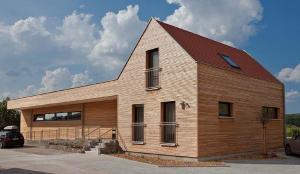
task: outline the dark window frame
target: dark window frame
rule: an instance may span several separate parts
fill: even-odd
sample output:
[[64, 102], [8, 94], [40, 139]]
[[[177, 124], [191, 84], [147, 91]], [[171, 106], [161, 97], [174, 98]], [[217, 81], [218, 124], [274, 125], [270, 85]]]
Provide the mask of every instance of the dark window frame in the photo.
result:
[[[145, 109], [144, 104], [133, 104], [132, 107], [132, 143], [134, 144], [138, 144], [142, 145], [145, 144], [145, 133], [144, 126], [145, 128], [144, 119], [145, 118], [144, 115], [145, 114], [144, 109]], [[138, 116], [136, 114], [137, 108], [142, 108], [142, 118], [137, 118]], [[140, 134], [138, 135], [137, 131], [142, 134]]]
[[[232, 118], [233, 118], [233, 103], [221, 101], [219, 101], [218, 104], [218, 113], [219, 117]], [[222, 112], [221, 114], [220, 106], [222, 105], [227, 105], [227, 107], [228, 113], [223, 114]]]
[[269, 111], [270, 109], [274, 109], [275, 113], [274, 111], [275, 115], [271, 116], [269, 115], [269, 117], [273, 120], [279, 119], [279, 108], [275, 107], [263, 106], [262, 108], [262, 112], [264, 112], [264, 109], [267, 109], [267, 114], [269, 114]]
[[[160, 57], [159, 59], [160, 55], [159, 48], [153, 48], [155, 49], [147, 50], [146, 53], [146, 60], [145, 73], [146, 77], [145, 82], [146, 90], [155, 90], [160, 89], [160, 74], [161, 68], [159, 67]], [[157, 52], [157, 62], [155, 63], [154, 59], [150, 59], [154, 56], [150, 56], [155, 52]]]
[[[160, 130], [161, 144], [163, 146], [173, 146], [173, 147], [177, 146], [177, 129], [178, 125], [176, 121], [176, 101], [167, 101], [165, 102], [161, 102], [161, 132]], [[174, 114], [171, 119], [167, 119], [166, 105], [170, 103], [174, 104], [173, 105], [173, 109], [172, 113]]]
[[[82, 119], [82, 112], [80, 111], [73, 111], [69, 112], [57, 112], [51, 113], [35, 114], [33, 116], [33, 122], [46, 122], [61, 121], [78, 121]], [[68, 113], [67, 119], [61, 120], [62, 119], [57, 119], [57, 113]], [[80, 113], [80, 117], [77, 119], [70, 119], [70, 115], [73, 113]], [[54, 118], [56, 119], [50, 120], [46, 120], [45, 117], [46, 114], [54, 114]], [[38, 116], [43, 116], [43, 120], [36, 120]]]
[[239, 65], [232, 59], [232, 57], [225, 54], [223, 54], [219, 53], [219, 55], [226, 63], [232, 67], [237, 69], [241, 69]]

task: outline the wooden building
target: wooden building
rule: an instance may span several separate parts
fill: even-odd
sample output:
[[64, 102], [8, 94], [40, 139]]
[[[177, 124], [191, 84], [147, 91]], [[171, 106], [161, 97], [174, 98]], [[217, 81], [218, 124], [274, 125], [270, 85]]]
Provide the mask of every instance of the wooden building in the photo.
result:
[[192, 158], [210, 157], [249, 152], [263, 152], [263, 129], [259, 118], [265, 113], [273, 119], [267, 124], [267, 149], [274, 149], [283, 147], [284, 123], [284, 85], [250, 56], [247, 52], [223, 44], [184, 30], [156, 20], [151, 18], [118, 78], [111, 81], [36, 95], [8, 101], [8, 108], [13, 109], [19, 109], [21, 113], [21, 130], [27, 139], [65, 139], [110, 137], [112, 128], [116, 129], [119, 142], [124, 151], [139, 153]]

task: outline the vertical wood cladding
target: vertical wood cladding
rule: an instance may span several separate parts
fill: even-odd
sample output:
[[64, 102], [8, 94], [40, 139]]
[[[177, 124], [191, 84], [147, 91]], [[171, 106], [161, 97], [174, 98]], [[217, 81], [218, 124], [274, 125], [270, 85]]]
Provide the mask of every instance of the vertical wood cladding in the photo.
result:
[[[117, 126], [117, 100], [107, 100], [109, 101], [104, 101], [89, 103], [85, 103], [85, 132], [91, 132], [100, 126], [102, 134], [109, 129]], [[73, 121], [48, 121], [32, 122], [32, 131], [36, 131], [35, 139], [41, 138], [40, 131], [43, 129], [44, 133], [43, 139], [51, 138], [55, 138], [55, 130], [60, 130], [60, 137], [64, 138], [65, 136], [72, 140], [75, 136], [81, 136], [81, 120], [75, 120]], [[74, 105], [67, 105], [63, 106], [49, 107], [34, 109], [32, 111], [33, 114], [40, 114], [60, 112], [64, 112], [81, 111], [81, 104], [76, 104]], [[21, 132], [24, 132], [25, 136], [28, 140], [29, 138], [28, 132], [30, 131], [30, 126], [31, 110], [22, 110], [21, 115]], [[99, 133], [98, 129], [87, 138], [97, 137]], [[77, 130], [76, 134], [74, 128], [78, 129]]]
[[[255, 79], [232, 72], [223, 70], [202, 64], [198, 64], [198, 97], [199, 139], [199, 157], [207, 156], [222, 155], [251, 151], [263, 152], [263, 138], [262, 125], [259, 121], [263, 106], [275, 107], [279, 108], [279, 118], [271, 121], [267, 127], [267, 134], [268, 149], [283, 147], [283, 87], [282, 85]], [[218, 117], [218, 102], [220, 101], [233, 103], [233, 118], [222, 119]]]

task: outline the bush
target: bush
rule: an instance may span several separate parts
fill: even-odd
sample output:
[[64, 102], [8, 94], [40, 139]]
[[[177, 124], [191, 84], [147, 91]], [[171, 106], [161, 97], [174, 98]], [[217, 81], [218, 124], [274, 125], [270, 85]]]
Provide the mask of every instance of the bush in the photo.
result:
[[294, 135], [300, 135], [300, 127], [297, 127], [293, 125], [288, 125], [286, 128], [286, 136], [288, 137], [292, 137]]

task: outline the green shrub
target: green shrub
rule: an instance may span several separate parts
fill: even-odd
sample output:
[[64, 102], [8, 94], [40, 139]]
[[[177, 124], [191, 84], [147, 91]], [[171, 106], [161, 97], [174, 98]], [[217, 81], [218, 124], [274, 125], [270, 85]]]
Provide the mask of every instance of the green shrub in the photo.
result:
[[299, 135], [300, 133], [300, 127], [297, 127], [293, 125], [287, 125], [286, 128], [286, 136], [288, 137], [292, 137], [294, 135]]

